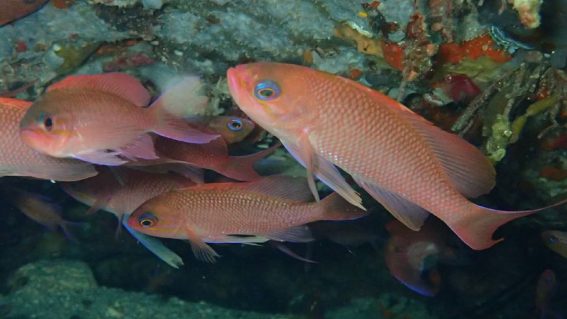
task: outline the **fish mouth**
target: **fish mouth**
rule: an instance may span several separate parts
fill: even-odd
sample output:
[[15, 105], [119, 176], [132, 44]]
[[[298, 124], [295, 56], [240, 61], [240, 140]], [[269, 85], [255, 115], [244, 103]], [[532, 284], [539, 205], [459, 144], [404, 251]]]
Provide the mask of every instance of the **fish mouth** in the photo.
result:
[[239, 94], [239, 90], [246, 90], [252, 81], [252, 77], [250, 75], [247, 71], [247, 65], [242, 64], [234, 67], [229, 68], [227, 71], [227, 80], [230, 93], [233, 98], [237, 99], [241, 97], [242, 93]]
[[20, 138], [23, 142], [31, 147], [34, 147], [34, 145], [40, 145], [43, 143], [37, 143], [38, 139], [40, 139], [40, 135], [38, 131], [35, 129], [27, 128], [24, 128], [20, 129]]
[[43, 130], [39, 129], [31, 128], [21, 128], [20, 131], [20, 140], [25, 144], [31, 148], [37, 151], [50, 156], [59, 158], [67, 156], [53, 151], [53, 140], [45, 136]]
[[237, 93], [237, 89], [239, 86], [238, 66], [237, 67], [233, 67], [228, 69], [227, 71], [227, 75], [229, 90], [232, 96], [235, 97], [236, 93]]

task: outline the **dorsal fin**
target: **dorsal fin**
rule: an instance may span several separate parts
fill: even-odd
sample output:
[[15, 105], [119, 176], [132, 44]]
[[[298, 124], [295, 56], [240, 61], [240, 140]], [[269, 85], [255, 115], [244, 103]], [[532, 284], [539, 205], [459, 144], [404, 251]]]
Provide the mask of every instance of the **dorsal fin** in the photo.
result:
[[5, 106], [20, 108], [27, 108], [33, 103], [28, 101], [17, 99], [5, 97], [0, 97], [0, 105]]
[[473, 198], [489, 192], [495, 186], [495, 170], [489, 160], [484, 156], [480, 150], [465, 140], [454, 134], [445, 131], [437, 127], [417, 114], [396, 102], [396, 106], [397, 113], [407, 119], [411, 126], [417, 130], [424, 139], [440, 162], [451, 181], [458, 191], [466, 197]]
[[48, 87], [47, 92], [60, 89], [77, 88], [91, 89], [113, 94], [123, 98], [138, 106], [147, 106], [152, 98], [146, 89], [139, 80], [134, 77], [124, 73], [104, 73], [106, 74], [86, 75], [75, 75], [69, 76], [58, 82]]
[[220, 189], [225, 189], [230, 190], [239, 189], [266, 195], [284, 198], [295, 201], [308, 202], [313, 200], [312, 194], [305, 179], [301, 178], [281, 175], [273, 175], [271, 176], [263, 177], [257, 180], [249, 182], [210, 183], [191, 187], [192, 190]]
[[308, 186], [306, 179], [282, 175], [275, 175], [261, 178], [252, 182], [244, 183], [240, 183], [247, 189], [256, 192], [273, 196], [280, 197], [296, 201], [306, 202], [314, 200], [311, 191]]

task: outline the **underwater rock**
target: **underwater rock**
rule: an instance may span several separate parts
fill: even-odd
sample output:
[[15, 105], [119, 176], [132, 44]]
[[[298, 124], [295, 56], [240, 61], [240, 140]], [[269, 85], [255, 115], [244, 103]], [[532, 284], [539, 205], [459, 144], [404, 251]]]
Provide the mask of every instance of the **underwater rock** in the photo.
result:
[[79, 2], [65, 9], [59, 9], [49, 4], [44, 6], [41, 10], [14, 23], [0, 28], [0, 70], [2, 70], [2, 77], [0, 81], [0, 93], [10, 90], [15, 83], [32, 83], [37, 90], [59, 75], [71, 71], [86, 59], [99, 43], [121, 40], [132, 36], [125, 32], [118, 31], [97, 16], [92, 7], [86, 3]]
[[45, 319], [74, 318], [90, 319], [99, 318], [134, 318], [139, 319], [150, 318], [154, 319], [167, 318], [205, 318], [276, 319], [295, 318], [288, 316], [263, 314], [226, 309], [203, 302], [195, 303], [186, 302], [176, 298], [166, 298], [162, 296], [128, 292], [118, 289], [102, 287], [98, 286], [88, 265], [82, 262], [69, 260], [45, 260], [23, 266], [12, 276], [10, 283], [11, 290], [9, 294], [2, 298], [7, 310], [6, 318], [41, 318]]
[[325, 318], [332, 319], [354, 318], [359, 319], [391, 319], [414, 318], [419, 318], [423, 319], [434, 318], [428, 312], [423, 304], [414, 300], [398, 296], [387, 294], [383, 294], [377, 299], [363, 298], [355, 299], [348, 305], [329, 312], [325, 315]]

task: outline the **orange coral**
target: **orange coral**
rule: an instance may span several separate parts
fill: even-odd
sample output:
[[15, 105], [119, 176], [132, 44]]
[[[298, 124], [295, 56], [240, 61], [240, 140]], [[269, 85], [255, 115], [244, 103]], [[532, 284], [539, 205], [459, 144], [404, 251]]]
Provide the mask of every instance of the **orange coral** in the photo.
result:
[[404, 67], [404, 48], [400, 45], [396, 43], [392, 42], [387, 42], [383, 41], [382, 44], [383, 57], [388, 64], [394, 68], [402, 71]]
[[467, 58], [473, 60], [475, 60], [483, 56], [485, 56], [496, 62], [501, 63], [507, 62], [511, 59], [510, 55], [504, 51], [498, 49], [489, 34], [483, 34], [483, 35], [459, 44], [452, 43], [442, 44], [439, 49], [438, 60], [441, 63], [446, 63], [457, 64]]

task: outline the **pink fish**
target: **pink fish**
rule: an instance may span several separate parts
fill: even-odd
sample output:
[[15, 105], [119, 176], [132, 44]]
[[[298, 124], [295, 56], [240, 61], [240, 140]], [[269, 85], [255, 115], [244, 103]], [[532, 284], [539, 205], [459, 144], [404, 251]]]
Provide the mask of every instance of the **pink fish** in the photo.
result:
[[156, 159], [150, 132], [181, 141], [196, 143], [205, 143], [217, 138], [218, 134], [205, 133], [193, 128], [181, 118], [181, 112], [187, 103], [205, 103], [191, 94], [196, 94], [194, 87], [201, 87], [198, 79], [189, 76], [183, 80], [149, 106], [150, 95], [141, 83], [134, 77], [120, 73], [109, 73], [105, 74], [70, 76], [50, 87], [29, 109], [20, 124], [20, 134], [23, 141], [34, 149], [49, 155], [62, 158], [73, 157], [97, 164], [110, 165], [122, 165], [129, 159]]
[[476, 148], [460, 137], [442, 130], [391, 98], [351, 80], [302, 66], [274, 63], [253, 63], [230, 68], [227, 73], [230, 93], [242, 110], [255, 122], [277, 137], [297, 160], [307, 168], [311, 189], [317, 195], [313, 174], [354, 205], [363, 208], [360, 195], [348, 184], [335, 166], [350, 174], [356, 182], [399, 220], [413, 230], [418, 230], [431, 212], [444, 222], [470, 247], [477, 250], [489, 248], [500, 240], [491, 239], [494, 231], [505, 223], [541, 210], [517, 211], [513, 212], [484, 208], [466, 199], [488, 193], [495, 185], [495, 170], [486, 157]]
[[60, 159], [51, 157], [41, 153], [31, 148], [22, 142], [19, 135], [19, 123], [28, 109], [31, 103], [26, 101], [0, 97], [0, 132], [2, 139], [0, 142], [0, 176], [24, 176], [42, 179], [62, 181], [74, 181], [84, 179], [96, 175], [97, 173], [93, 166], [77, 160], [69, 159]]
[[199, 185], [185, 189], [171, 191], [148, 200], [131, 214], [128, 221], [129, 226], [138, 231], [151, 236], [189, 240], [194, 253], [199, 259], [211, 262], [219, 255], [206, 243], [263, 243], [270, 239], [280, 241], [305, 242], [313, 240], [306, 223], [322, 220], [346, 220], [358, 218], [365, 215], [364, 211], [351, 206], [338, 195], [333, 194], [318, 203], [309, 202], [311, 195], [304, 180], [283, 176], [269, 176], [252, 182], [238, 183], [216, 183]]

